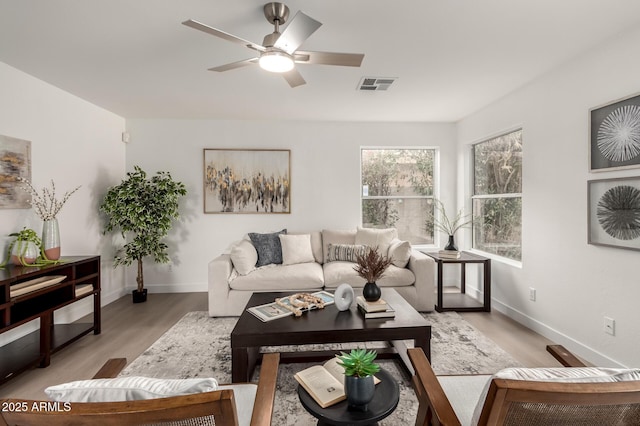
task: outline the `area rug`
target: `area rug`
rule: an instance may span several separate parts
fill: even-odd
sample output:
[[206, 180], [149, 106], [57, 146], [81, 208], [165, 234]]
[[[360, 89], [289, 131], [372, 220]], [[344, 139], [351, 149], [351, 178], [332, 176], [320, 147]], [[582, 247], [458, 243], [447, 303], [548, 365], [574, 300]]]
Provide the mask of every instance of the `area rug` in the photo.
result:
[[[142, 376], [164, 378], [215, 377], [221, 383], [231, 383], [230, 334], [238, 318], [211, 318], [206, 311], [189, 312], [150, 347], [123, 370], [121, 376]], [[437, 375], [458, 374], [492, 374], [503, 368], [521, 366], [516, 360], [454, 312], [422, 314], [432, 326], [432, 365]], [[279, 369], [273, 425], [315, 425], [316, 421], [299, 403], [296, 391], [297, 383], [292, 375], [312, 364], [282, 364]], [[379, 364], [398, 380], [400, 391], [400, 401], [394, 413], [378, 424], [387, 426], [414, 424], [417, 411], [417, 401], [408, 376], [402, 367], [392, 360], [381, 360]], [[337, 352], [352, 347], [373, 347], [379, 344], [363, 343], [359, 344], [339, 344], [330, 347]], [[266, 347], [264, 352], [277, 350]], [[288, 346], [284, 351], [297, 350]], [[258, 368], [253, 379], [260, 375]]]

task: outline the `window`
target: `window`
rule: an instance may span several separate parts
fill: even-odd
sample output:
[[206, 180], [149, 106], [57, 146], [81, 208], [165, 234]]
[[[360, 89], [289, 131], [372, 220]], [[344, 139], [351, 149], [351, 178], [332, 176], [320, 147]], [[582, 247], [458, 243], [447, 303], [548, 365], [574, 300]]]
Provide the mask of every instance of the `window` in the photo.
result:
[[434, 170], [437, 150], [424, 148], [395, 149], [363, 148], [361, 152], [362, 222], [364, 227], [380, 228], [395, 227], [398, 231], [398, 237], [414, 244], [434, 244], [433, 214], [434, 182]]
[[473, 186], [472, 204], [474, 220], [473, 227], [473, 248], [514, 260], [521, 261], [522, 180], [522, 129], [473, 145], [474, 188]]

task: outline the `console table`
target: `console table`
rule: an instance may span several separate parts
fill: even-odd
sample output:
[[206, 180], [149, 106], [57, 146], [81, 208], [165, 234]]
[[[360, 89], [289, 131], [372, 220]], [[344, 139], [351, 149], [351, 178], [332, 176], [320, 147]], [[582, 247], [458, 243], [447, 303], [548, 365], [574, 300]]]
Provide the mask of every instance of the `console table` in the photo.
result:
[[[436, 252], [426, 252], [422, 252], [431, 257], [436, 261], [437, 267], [437, 304], [435, 308], [437, 312], [452, 311], [480, 311], [491, 312], [491, 263], [490, 259], [485, 257], [464, 251], [460, 253], [460, 258], [456, 259], [443, 258]], [[483, 280], [484, 304], [466, 294], [466, 264], [481, 264], [483, 267]], [[443, 268], [445, 264], [460, 264], [460, 293], [443, 293]]]
[[[24, 266], [8, 265], [0, 271], [0, 334], [39, 319], [39, 329], [0, 348], [0, 385], [20, 372], [37, 365], [44, 367], [49, 366], [51, 354], [89, 333], [100, 334], [101, 330], [100, 301], [100, 256], [95, 256], [62, 257], [59, 263], [45, 266]], [[54, 314], [56, 310], [89, 297], [93, 297], [93, 323], [54, 324]]]

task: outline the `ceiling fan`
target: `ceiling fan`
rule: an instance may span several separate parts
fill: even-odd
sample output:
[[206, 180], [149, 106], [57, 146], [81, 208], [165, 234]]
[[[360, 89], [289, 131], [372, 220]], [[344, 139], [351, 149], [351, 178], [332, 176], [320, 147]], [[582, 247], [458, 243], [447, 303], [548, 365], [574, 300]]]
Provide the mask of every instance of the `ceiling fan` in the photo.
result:
[[264, 5], [264, 14], [267, 20], [274, 25], [274, 32], [265, 36], [262, 45], [248, 41], [236, 36], [191, 19], [182, 23], [187, 26], [235, 43], [241, 44], [248, 48], [258, 52], [259, 56], [211, 68], [210, 71], [222, 72], [239, 68], [257, 63], [265, 70], [282, 74], [291, 87], [296, 87], [306, 83], [302, 76], [295, 67], [295, 63], [304, 64], [318, 64], [360, 67], [365, 54], [306, 51], [297, 50], [307, 38], [311, 36], [322, 24], [299, 10], [284, 30], [280, 33], [280, 26], [286, 22], [289, 16], [289, 8], [282, 3], [272, 2]]

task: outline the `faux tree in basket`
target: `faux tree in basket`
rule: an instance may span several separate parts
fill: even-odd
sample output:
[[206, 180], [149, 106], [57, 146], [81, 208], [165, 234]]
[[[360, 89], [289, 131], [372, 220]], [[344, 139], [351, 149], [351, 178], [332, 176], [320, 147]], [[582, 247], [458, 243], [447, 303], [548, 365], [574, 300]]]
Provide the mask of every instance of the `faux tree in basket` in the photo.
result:
[[133, 172], [127, 173], [127, 178], [118, 185], [109, 189], [99, 209], [106, 214], [108, 219], [104, 229], [105, 233], [119, 230], [124, 238], [130, 238], [128, 243], [118, 251], [114, 258], [114, 266], [124, 265], [128, 266], [137, 260], [137, 290], [133, 291], [133, 303], [145, 302], [147, 291], [144, 287], [143, 268], [143, 258], [151, 255], [156, 263], [169, 263], [168, 245], [162, 241], [167, 235], [171, 228], [173, 221], [179, 218], [179, 199], [187, 193], [184, 185], [180, 182], [174, 181], [169, 172], [157, 172], [155, 176], [148, 178], [146, 173], [136, 165]]
[[364, 254], [358, 254], [356, 257], [356, 265], [354, 268], [358, 275], [366, 280], [366, 284], [363, 288], [363, 297], [369, 302], [377, 301], [381, 295], [381, 291], [375, 282], [380, 278], [391, 263], [390, 259], [380, 254], [377, 247], [375, 248], [367, 247]]

